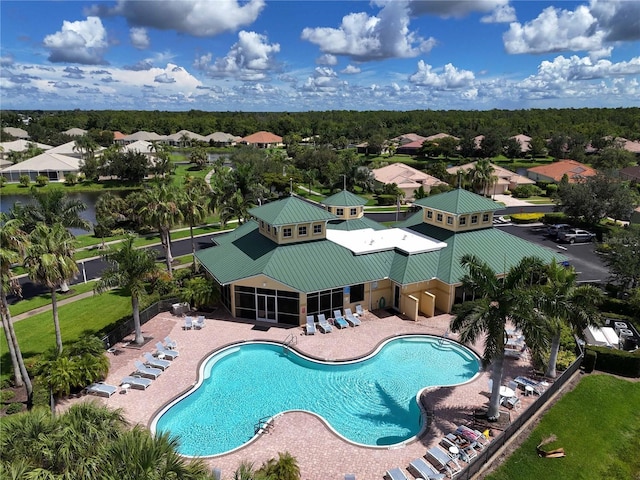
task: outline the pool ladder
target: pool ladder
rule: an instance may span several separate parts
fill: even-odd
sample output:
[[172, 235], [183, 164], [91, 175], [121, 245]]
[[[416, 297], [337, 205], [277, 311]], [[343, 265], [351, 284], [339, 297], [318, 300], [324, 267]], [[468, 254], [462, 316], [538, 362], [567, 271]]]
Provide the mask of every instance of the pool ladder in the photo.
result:
[[297, 345], [297, 337], [293, 334], [289, 334], [285, 339], [283, 343], [283, 348], [285, 351], [289, 350], [292, 345]]
[[258, 422], [254, 426], [254, 435], [268, 433], [273, 429], [272, 417], [268, 416], [269, 417], [264, 417], [258, 420]]

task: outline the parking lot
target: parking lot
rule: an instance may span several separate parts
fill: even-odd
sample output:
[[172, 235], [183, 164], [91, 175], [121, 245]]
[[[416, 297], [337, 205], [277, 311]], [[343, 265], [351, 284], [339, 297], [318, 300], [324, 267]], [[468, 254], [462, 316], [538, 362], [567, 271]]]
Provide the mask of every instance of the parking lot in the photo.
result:
[[600, 255], [595, 252], [596, 243], [592, 242], [588, 243], [582, 243], [568, 244], [557, 242], [546, 235], [546, 226], [538, 225], [504, 225], [499, 227], [512, 234], [537, 244], [553, 249], [568, 258], [570, 263], [578, 273], [578, 281], [590, 283], [606, 283], [609, 276], [608, 269], [601, 259]]

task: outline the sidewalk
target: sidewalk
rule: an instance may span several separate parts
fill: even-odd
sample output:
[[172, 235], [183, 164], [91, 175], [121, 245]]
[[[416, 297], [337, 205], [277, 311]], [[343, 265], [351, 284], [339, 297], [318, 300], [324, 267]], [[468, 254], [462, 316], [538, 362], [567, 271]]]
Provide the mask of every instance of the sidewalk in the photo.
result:
[[[52, 306], [49, 302], [49, 304], [33, 309], [21, 314], [12, 317], [12, 322], [14, 322], [28, 318], [40, 313], [52, 310]], [[95, 292], [91, 291], [87, 292], [67, 298], [62, 299], [57, 302], [58, 307], [80, 300], [93, 296]]]

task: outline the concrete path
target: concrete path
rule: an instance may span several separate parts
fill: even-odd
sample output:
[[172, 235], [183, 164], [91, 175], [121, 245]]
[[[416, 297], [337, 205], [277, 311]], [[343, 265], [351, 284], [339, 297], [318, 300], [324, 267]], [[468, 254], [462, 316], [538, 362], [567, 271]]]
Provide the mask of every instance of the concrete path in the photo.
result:
[[[52, 310], [52, 306], [49, 302], [49, 304], [28, 311], [22, 314], [12, 316], [12, 322], [14, 322], [28, 318], [40, 313]], [[81, 294], [66, 298], [59, 299], [57, 303], [58, 307], [80, 300], [94, 296], [94, 291], [89, 291]]]

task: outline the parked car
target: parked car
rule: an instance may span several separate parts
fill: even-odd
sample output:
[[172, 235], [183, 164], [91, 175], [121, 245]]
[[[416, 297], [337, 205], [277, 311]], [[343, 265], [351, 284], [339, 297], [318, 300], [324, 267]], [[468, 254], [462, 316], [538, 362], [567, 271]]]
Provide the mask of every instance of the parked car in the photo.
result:
[[547, 228], [547, 235], [554, 239], [558, 239], [559, 233], [572, 227], [571, 226], [571, 225], [562, 223], [564, 224], [557, 224], [549, 225]]
[[596, 234], [585, 230], [577, 229], [568, 229], [560, 232], [558, 238], [560, 241], [565, 242], [572, 244], [578, 242], [590, 242], [595, 240]]

